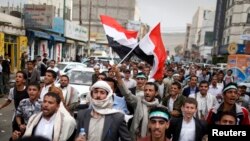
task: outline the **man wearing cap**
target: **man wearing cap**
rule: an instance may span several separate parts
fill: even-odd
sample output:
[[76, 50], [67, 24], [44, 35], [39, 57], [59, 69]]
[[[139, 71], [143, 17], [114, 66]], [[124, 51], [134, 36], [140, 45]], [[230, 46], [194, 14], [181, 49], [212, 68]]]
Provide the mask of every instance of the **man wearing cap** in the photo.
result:
[[[79, 135], [80, 129], [83, 128], [85, 129], [86, 137], [89, 141], [120, 141], [131, 141], [131, 137], [130, 137], [128, 129], [124, 119], [124, 114], [119, 110], [114, 109], [112, 108], [113, 104], [113, 92], [110, 86], [107, 82], [101, 80], [99, 81], [98, 81], [90, 88], [91, 92], [89, 98], [92, 108], [79, 111], [77, 117], [77, 130], [76, 135]], [[76, 141], [85, 141], [84, 137], [80, 136], [76, 138]]]
[[150, 135], [141, 139], [138, 140], [141, 141], [167, 141], [166, 135], [165, 135], [167, 128], [168, 130], [169, 124], [170, 114], [168, 112], [167, 108], [161, 107], [154, 107], [150, 110], [149, 115], [149, 124], [148, 122], [149, 131]]
[[237, 101], [238, 104], [244, 107], [250, 111], [250, 98], [246, 93], [246, 89], [247, 89], [246, 85], [240, 83], [238, 86], [239, 97]]
[[144, 96], [144, 87], [147, 80], [147, 78], [145, 74], [141, 72], [137, 74], [136, 77], [136, 87], [132, 88], [127, 88], [130, 89], [133, 94], [137, 96], [142, 97]]
[[249, 118], [249, 114], [247, 109], [235, 103], [238, 98], [237, 89], [237, 84], [231, 82], [226, 85], [223, 90], [223, 97], [224, 101], [220, 104], [214, 107], [209, 111], [207, 119], [208, 124], [217, 124], [219, 120], [219, 118], [222, 112], [229, 111], [236, 113], [237, 117], [237, 125], [249, 125], [250, 123]]

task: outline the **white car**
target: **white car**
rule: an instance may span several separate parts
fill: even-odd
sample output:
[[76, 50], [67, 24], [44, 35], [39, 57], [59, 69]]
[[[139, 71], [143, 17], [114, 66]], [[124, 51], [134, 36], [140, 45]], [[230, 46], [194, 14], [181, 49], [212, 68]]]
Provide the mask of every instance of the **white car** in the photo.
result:
[[[78, 95], [80, 102], [80, 104], [86, 104], [86, 97], [87, 95], [90, 91], [90, 87], [92, 84], [92, 76], [94, 73], [94, 69], [92, 68], [87, 68], [87, 67], [82, 69], [76, 68], [69, 70], [66, 74], [69, 78], [69, 84], [73, 87], [78, 91]], [[101, 68], [100, 72], [104, 72], [107, 70], [102, 70]], [[61, 80], [58, 80], [56, 85], [59, 85], [59, 81]]]
[[62, 75], [67, 73], [69, 70], [77, 68], [79, 69], [83, 69], [87, 67], [88, 66], [82, 63], [76, 62], [61, 62], [57, 64], [56, 67], [60, 70], [60, 74]]

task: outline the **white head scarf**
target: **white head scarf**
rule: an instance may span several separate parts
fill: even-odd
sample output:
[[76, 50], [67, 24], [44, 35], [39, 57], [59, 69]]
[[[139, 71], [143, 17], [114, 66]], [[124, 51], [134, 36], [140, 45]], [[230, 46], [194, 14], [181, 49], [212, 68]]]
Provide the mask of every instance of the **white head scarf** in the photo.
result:
[[90, 96], [90, 103], [95, 111], [98, 113], [103, 115], [116, 113], [121, 111], [111, 108], [113, 107], [113, 98], [112, 96], [113, 92], [111, 88], [107, 82], [103, 81], [98, 81], [94, 84], [93, 84], [91, 88], [90, 87], [91, 92], [96, 88], [104, 89], [104, 90], [108, 92], [108, 94], [106, 98], [102, 100], [96, 100], [91, 97], [93, 96]]

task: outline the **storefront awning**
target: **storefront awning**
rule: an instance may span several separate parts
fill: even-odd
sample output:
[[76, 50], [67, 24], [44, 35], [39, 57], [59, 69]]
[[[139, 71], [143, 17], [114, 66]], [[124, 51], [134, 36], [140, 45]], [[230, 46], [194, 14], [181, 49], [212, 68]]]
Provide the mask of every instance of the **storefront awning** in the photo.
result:
[[65, 38], [58, 35], [52, 34], [51, 35], [52, 40], [60, 42], [65, 42], [66, 39]]
[[29, 30], [31, 29], [27, 30], [27, 36], [30, 37], [37, 37], [41, 38], [50, 39], [51, 38], [49, 34], [45, 32], [34, 30]]

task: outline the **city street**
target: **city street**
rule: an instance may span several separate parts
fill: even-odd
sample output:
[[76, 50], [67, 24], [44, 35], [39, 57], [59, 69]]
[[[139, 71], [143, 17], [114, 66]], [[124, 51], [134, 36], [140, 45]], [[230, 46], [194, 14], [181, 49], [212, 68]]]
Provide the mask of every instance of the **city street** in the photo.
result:
[[[8, 141], [11, 135], [12, 125], [11, 127], [11, 122], [13, 114], [14, 108], [14, 104], [13, 101], [10, 105], [0, 110], [0, 140], [3, 141]], [[0, 97], [0, 102], [1, 104], [4, 103], [4, 102], [7, 97], [7, 94], [5, 97], [1, 98]]]
[[[12, 127], [12, 126], [11, 122], [14, 110], [14, 103], [12, 102], [11, 104], [4, 108], [0, 110], [0, 141], [8, 141], [11, 135]], [[11, 82], [14, 82], [14, 76], [16, 75], [12, 74], [10, 76], [10, 83], [11, 81], [10, 86], [12, 87], [14, 83]], [[7, 95], [6, 95], [2, 98], [0, 98], [0, 103], [3, 104], [7, 98], [9, 96]]]

